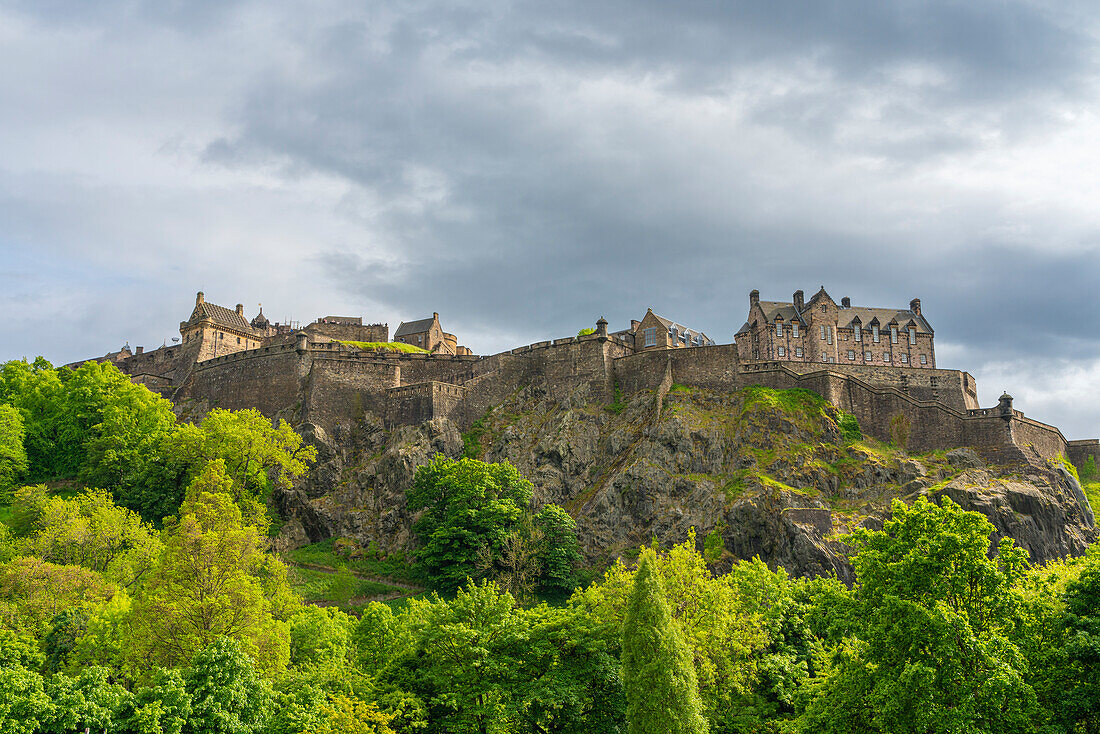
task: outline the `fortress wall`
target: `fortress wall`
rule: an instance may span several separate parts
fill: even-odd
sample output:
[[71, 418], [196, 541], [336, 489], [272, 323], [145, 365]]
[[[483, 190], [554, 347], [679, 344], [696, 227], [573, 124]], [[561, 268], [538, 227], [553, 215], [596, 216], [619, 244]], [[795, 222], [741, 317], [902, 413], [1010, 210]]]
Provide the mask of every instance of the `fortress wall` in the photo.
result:
[[644, 390], [656, 389], [664, 377], [667, 363], [671, 361], [673, 383], [721, 390], [736, 390], [742, 383], [740, 376], [737, 349], [734, 344], [704, 347], [690, 347], [666, 350], [654, 350], [631, 354], [615, 359], [614, 364], [615, 377], [621, 390], [628, 394]]
[[960, 411], [978, 408], [976, 382], [969, 373], [953, 370], [890, 366], [876, 366], [860, 364], [834, 363], [784, 362], [752, 362], [753, 367], [782, 366], [800, 374], [824, 371], [850, 375], [867, 383], [884, 387], [894, 387], [921, 401], [936, 401]]
[[299, 380], [299, 358], [293, 347], [261, 348], [236, 353], [197, 364], [187, 385], [173, 398], [177, 401], [182, 398], [203, 401], [209, 406], [236, 410], [254, 407], [271, 418], [298, 404]]
[[386, 398], [386, 389], [398, 386], [400, 365], [383, 361], [369, 361], [334, 357], [327, 355], [312, 355], [312, 364], [309, 371], [302, 419], [318, 424], [328, 430], [337, 423], [360, 418], [365, 410], [385, 415], [388, 408]]
[[1092, 457], [1094, 464], [1100, 468], [1100, 439], [1086, 439], [1069, 441], [1066, 448], [1067, 458], [1080, 470], [1086, 463], [1089, 457]]
[[383, 358], [401, 365], [401, 384], [406, 385], [432, 381], [459, 383], [465, 382], [473, 377], [473, 366], [478, 358], [449, 355], [436, 355], [389, 353]]
[[303, 328], [309, 334], [322, 336], [337, 340], [350, 341], [377, 342], [389, 342], [389, 330], [387, 325], [381, 324], [350, 324], [314, 322]]
[[1018, 414], [1012, 421], [1012, 433], [1016, 444], [1022, 448], [1032, 447], [1045, 459], [1051, 459], [1067, 453], [1067, 441], [1058, 429]]

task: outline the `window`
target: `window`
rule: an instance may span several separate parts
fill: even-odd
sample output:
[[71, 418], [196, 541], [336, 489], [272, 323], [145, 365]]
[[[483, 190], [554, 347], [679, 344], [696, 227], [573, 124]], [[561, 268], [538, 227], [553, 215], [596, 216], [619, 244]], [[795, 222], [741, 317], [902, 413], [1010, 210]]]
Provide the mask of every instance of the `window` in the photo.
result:
[[826, 328], [825, 324], [820, 326], [821, 339], [824, 340], [826, 339]]
[[906, 364], [908, 363], [908, 354], [903, 353], [900, 355], [900, 359], [901, 363]]
[[909, 327], [908, 331], [909, 333], [909, 345], [916, 345], [916, 327]]
[[798, 357], [803, 357], [803, 349], [800, 347], [796, 347], [795, 350], [795, 356]]
[[783, 337], [783, 327], [781, 322], [777, 321], [776, 324], [776, 335], [779, 339]]
[[872, 351], [866, 351], [864, 354], [864, 359], [868, 362], [873, 361]]
[[920, 358], [920, 363], [926, 365], [928, 364], [927, 357], [927, 355], [921, 353]]
[[822, 362], [824, 363], [828, 363], [829, 361], [828, 355], [823, 355], [821, 359]]
[[241, 341], [240, 337], [237, 337], [236, 339], [238, 346], [241, 342]]
[[657, 342], [656, 337], [656, 328], [651, 327], [644, 330], [644, 347], [656, 346]]
[[856, 324], [854, 328], [855, 340], [857, 342], [862, 342], [862, 330], [860, 324]]
[[853, 350], [848, 350], [848, 358], [851, 362], [855, 360], [855, 351]]
[[880, 339], [879, 325], [873, 325], [872, 328], [873, 343], [879, 343]]
[[781, 346], [777, 348], [777, 353], [779, 357], [785, 357], [785, 348]]
[[827, 343], [831, 345], [833, 342], [833, 328], [831, 325], [827, 327]]
[[796, 338], [799, 337], [799, 324], [796, 322], [792, 322], [791, 326], [792, 332], [792, 337]]
[[827, 305], [823, 302], [820, 307], [821, 312], [824, 313], [827, 311]]
[[418, 334], [417, 339], [418, 344], [422, 344], [423, 342], [423, 336]]
[[898, 327], [891, 327], [891, 343], [898, 344]]
[[891, 353], [889, 352], [884, 352], [883, 355], [883, 362], [889, 363], [891, 360]]

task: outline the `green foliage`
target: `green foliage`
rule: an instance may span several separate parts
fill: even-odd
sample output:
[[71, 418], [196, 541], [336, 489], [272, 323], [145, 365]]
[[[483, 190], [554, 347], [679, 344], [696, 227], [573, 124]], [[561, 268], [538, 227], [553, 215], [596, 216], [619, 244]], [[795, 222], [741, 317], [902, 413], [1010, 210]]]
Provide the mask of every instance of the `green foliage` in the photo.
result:
[[47, 501], [49, 493], [45, 485], [39, 484], [24, 486], [14, 491], [12, 502], [12, 512], [9, 524], [12, 534], [17, 537], [29, 535], [36, 530], [42, 513]]
[[586, 327], [579, 330], [577, 336], [580, 337], [591, 335], [595, 333], [595, 329], [590, 327]]
[[852, 560], [858, 583], [852, 595], [851, 615], [847, 620], [851, 636], [836, 652], [834, 674], [824, 682], [806, 717], [810, 730], [826, 732], [903, 731], [954, 732], [1032, 732], [1042, 717], [1035, 692], [1024, 679], [1022, 654], [1009, 638], [1018, 598], [1012, 587], [1027, 573], [1027, 556], [1007, 539], [1000, 542], [995, 559], [986, 555], [993, 526], [981, 514], [963, 511], [946, 497], [940, 507], [921, 498], [911, 508], [895, 500], [892, 518], [881, 531], [856, 530], [850, 542], [858, 551]]
[[39, 674], [21, 665], [0, 664], [0, 730], [0, 734], [35, 734], [50, 712], [51, 702], [45, 691], [43, 679]]
[[545, 588], [568, 593], [575, 587], [575, 572], [581, 561], [576, 532], [576, 523], [566, 511], [557, 505], [550, 504], [543, 507], [535, 518], [535, 524], [543, 536], [539, 553], [541, 585]]
[[213, 462], [194, 482], [180, 511], [180, 519], [165, 527], [163, 551], [135, 603], [132, 614], [133, 639], [132, 652], [135, 662], [140, 660], [167, 667], [179, 666], [222, 637], [232, 637], [269, 672], [285, 668], [289, 653], [285, 624], [279, 618], [280, 598], [289, 594], [284, 567], [264, 553], [265, 538], [256, 526], [246, 523], [238, 506], [226, 493], [206, 491], [230, 484], [220, 462]]
[[1091, 480], [1097, 476], [1097, 470], [1095, 456], [1089, 455], [1085, 460], [1079, 470], [1079, 476], [1082, 481]]
[[374, 342], [352, 341], [339, 341], [340, 344], [366, 351], [387, 351], [420, 354], [420, 353], [427, 354], [428, 350], [412, 345], [399, 342]]
[[481, 578], [479, 559], [482, 548], [486, 548], [491, 559], [498, 559], [510, 534], [518, 528], [531, 501], [533, 486], [509, 463], [487, 464], [473, 459], [449, 460], [438, 454], [430, 463], [419, 468], [407, 496], [409, 511], [425, 510], [413, 526], [422, 546], [417, 556], [430, 580], [440, 588], [455, 589], [468, 578]]
[[721, 559], [726, 550], [722, 533], [723, 526], [717, 525], [705, 538], [703, 555], [708, 563], [714, 563]]
[[464, 457], [475, 460], [480, 459], [483, 452], [482, 441], [482, 437], [488, 433], [488, 429], [485, 423], [484, 417], [473, 422], [468, 430], [462, 433], [462, 437], [464, 446]]
[[237, 641], [225, 637], [214, 641], [196, 654], [184, 678], [186, 690], [190, 697], [191, 714], [188, 720], [188, 731], [216, 734], [261, 734], [271, 712], [272, 692], [269, 684], [260, 678], [254, 664]]
[[76, 566], [66, 566], [49, 563], [32, 556], [16, 558], [0, 566], [0, 621], [11, 628], [25, 630], [37, 636], [46, 634], [50, 628], [51, 622], [58, 614], [86, 603], [94, 604], [106, 602], [114, 596], [116, 588], [96, 572]]
[[907, 416], [901, 413], [898, 413], [891, 417], [889, 425], [890, 426], [891, 444], [893, 447], [904, 450], [908, 447], [911, 429], [911, 421]]
[[0, 404], [0, 502], [6, 501], [13, 486], [24, 477], [28, 469], [28, 457], [24, 446], [25, 428], [21, 413], [12, 406]]
[[72, 678], [60, 673], [50, 679], [46, 691], [52, 703], [49, 713], [45, 718], [43, 732], [50, 734], [66, 734], [87, 729], [104, 732], [111, 727], [116, 711], [124, 705], [130, 695], [123, 687], [110, 681], [109, 672], [105, 667], [92, 666], [83, 669], [77, 677]]
[[623, 625], [622, 660], [628, 731], [632, 734], [704, 734], [708, 729], [698, 691], [695, 670], [689, 649], [683, 638], [683, 634], [670, 612], [661, 580], [656, 568], [655, 554], [647, 549], [642, 555]]
[[606, 408], [606, 410], [616, 415], [621, 414], [626, 407], [626, 403], [619, 383], [616, 381], [613, 386], [613, 400]]
[[822, 396], [812, 391], [800, 388], [786, 389], [775, 389], [757, 385], [747, 387], [742, 391], [743, 399], [743, 410], [757, 411], [762, 410], [776, 411], [784, 413], [806, 413], [815, 414], [820, 413], [827, 404]]
[[1057, 717], [1067, 730], [1092, 732], [1100, 730], [1100, 554], [1094, 549], [1078, 579], [1068, 582], [1065, 595], [1065, 607], [1061, 622], [1065, 639], [1062, 685], [1055, 693], [1057, 698], [1052, 703]]
[[853, 442], [863, 440], [863, 435], [860, 429], [857, 418], [852, 414], [841, 411], [837, 422], [841, 432], [842, 437], [845, 442]]

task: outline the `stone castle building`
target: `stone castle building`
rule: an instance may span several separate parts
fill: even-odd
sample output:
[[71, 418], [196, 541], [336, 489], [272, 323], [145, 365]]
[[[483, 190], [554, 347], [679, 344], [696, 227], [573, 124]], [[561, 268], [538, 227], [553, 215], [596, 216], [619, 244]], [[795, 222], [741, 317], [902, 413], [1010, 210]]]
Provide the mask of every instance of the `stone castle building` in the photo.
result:
[[922, 313], [920, 299], [913, 299], [907, 309], [852, 306], [847, 296], [837, 304], [823, 287], [807, 302], [801, 289], [794, 292], [792, 301], [761, 301], [759, 291], [754, 290], [750, 293], [748, 318], [734, 338], [742, 362], [765, 361], [857, 365], [906, 368], [935, 369], [934, 332]]
[[629, 342], [638, 351], [661, 349], [671, 349], [691, 347], [713, 346], [715, 342], [701, 332], [656, 314], [650, 307], [641, 321], [632, 320], [630, 328], [613, 334]]
[[445, 332], [440, 325], [438, 312], [434, 312], [432, 317], [415, 321], [401, 323], [394, 334], [394, 341], [421, 348], [432, 354], [468, 355], [472, 353], [468, 348], [458, 345], [457, 337], [453, 334]]

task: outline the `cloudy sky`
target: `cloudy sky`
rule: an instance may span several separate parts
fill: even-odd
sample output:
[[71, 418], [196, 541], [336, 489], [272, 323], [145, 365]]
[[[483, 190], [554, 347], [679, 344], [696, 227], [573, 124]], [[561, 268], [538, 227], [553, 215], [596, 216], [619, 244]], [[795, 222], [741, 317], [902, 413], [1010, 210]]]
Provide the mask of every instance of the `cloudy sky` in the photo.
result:
[[901, 306], [918, 296], [937, 333], [938, 364], [975, 373], [985, 405], [1007, 388], [1027, 414], [1060, 425], [1070, 438], [1100, 435], [1100, 104], [1100, 14], [1094, 3], [840, 0], [745, 2], [425, 2], [162, 0], [0, 0], [0, 359], [42, 355], [60, 363], [130, 345], [156, 346], [176, 335], [200, 288], [211, 301], [287, 320], [348, 313], [391, 324], [440, 312], [445, 327], [480, 354], [575, 332], [604, 314], [616, 329], [651, 308], [728, 343], [745, 318], [750, 288], [772, 301], [820, 287], [864, 305]]

